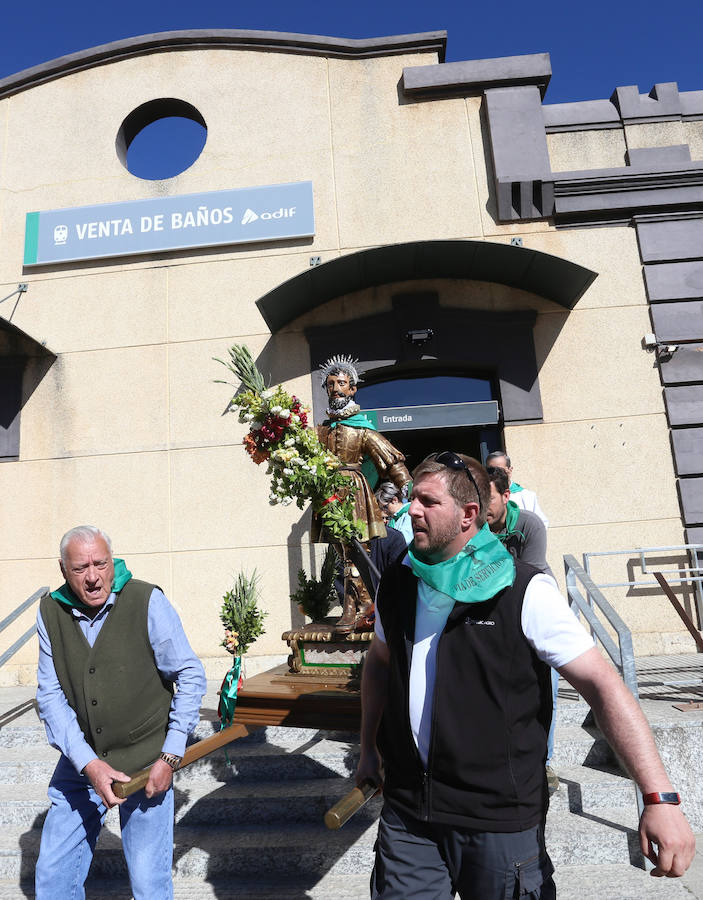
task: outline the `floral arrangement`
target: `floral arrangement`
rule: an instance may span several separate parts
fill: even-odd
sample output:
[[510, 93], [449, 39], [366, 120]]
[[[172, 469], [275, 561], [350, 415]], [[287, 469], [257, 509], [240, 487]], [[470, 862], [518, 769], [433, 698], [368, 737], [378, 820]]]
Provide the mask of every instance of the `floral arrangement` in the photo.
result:
[[288, 393], [282, 386], [267, 387], [246, 346], [234, 345], [229, 351], [230, 361], [217, 360], [238, 377], [244, 390], [234, 394], [229, 409], [239, 409], [239, 422], [249, 425], [249, 431], [242, 442], [255, 464], [267, 463], [267, 471], [271, 478], [269, 503], [287, 505], [293, 502], [302, 510], [308, 501], [332, 539], [347, 542], [362, 533], [354, 518], [354, 482], [339, 470], [341, 462], [321, 444], [314, 429], [309, 424], [310, 412], [297, 397]]
[[254, 641], [265, 632], [263, 620], [267, 613], [258, 609], [258, 576], [255, 569], [252, 576], [248, 578], [242, 571], [238, 575], [232, 588], [224, 594], [220, 617], [225, 630], [225, 637], [221, 644], [234, 656], [243, 656]]

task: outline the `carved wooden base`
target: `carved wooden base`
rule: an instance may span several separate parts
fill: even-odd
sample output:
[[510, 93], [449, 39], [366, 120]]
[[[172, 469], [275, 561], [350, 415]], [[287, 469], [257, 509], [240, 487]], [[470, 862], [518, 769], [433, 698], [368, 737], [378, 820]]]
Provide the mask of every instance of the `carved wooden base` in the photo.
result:
[[363, 659], [373, 637], [373, 631], [352, 632], [348, 633], [335, 629], [335, 620], [332, 616], [321, 623], [311, 623], [302, 628], [284, 632], [282, 637], [287, 643], [291, 651], [288, 661], [290, 675], [305, 676], [323, 676], [327, 679], [345, 681], [359, 677]]

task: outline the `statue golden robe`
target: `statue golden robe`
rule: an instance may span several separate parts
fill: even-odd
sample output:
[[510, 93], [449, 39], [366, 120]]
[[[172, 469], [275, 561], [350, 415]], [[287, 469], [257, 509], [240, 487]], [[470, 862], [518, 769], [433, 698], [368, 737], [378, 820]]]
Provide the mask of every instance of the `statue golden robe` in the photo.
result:
[[[404, 462], [405, 456], [381, 434], [371, 429], [344, 425], [344, 417], [340, 417], [335, 425], [317, 425], [317, 434], [322, 444], [342, 461], [342, 471], [353, 479], [357, 487], [355, 499], [355, 515], [363, 527], [362, 542], [375, 537], [386, 537], [386, 531], [381, 512], [371, 487], [360, 469], [366, 456], [372, 461], [381, 480], [391, 480], [399, 489], [411, 480]], [[319, 527], [314, 526], [313, 541], [319, 538]], [[359, 407], [355, 405], [355, 412], [359, 412]]]

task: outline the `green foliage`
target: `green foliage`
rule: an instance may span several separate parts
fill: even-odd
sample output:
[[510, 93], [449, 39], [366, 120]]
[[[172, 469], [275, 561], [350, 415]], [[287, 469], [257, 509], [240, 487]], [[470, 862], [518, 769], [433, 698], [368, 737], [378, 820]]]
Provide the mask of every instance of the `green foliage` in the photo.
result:
[[[229, 350], [229, 361], [224, 361], [218, 358], [213, 359], [222, 364], [238, 377], [244, 387], [248, 390], [256, 393], [260, 393], [265, 390], [267, 386], [261, 373], [255, 363], [248, 348], [244, 345], [235, 344]], [[218, 383], [228, 383], [219, 380]]]
[[290, 597], [293, 602], [302, 606], [305, 615], [314, 622], [320, 622], [328, 615], [331, 608], [336, 605], [339, 601], [334, 582], [337, 560], [337, 555], [331, 544], [326, 551], [319, 580], [312, 578], [307, 580], [305, 571], [301, 568], [298, 573], [298, 579], [299, 589]]
[[225, 637], [221, 644], [233, 655], [244, 655], [251, 644], [266, 631], [262, 621], [267, 614], [258, 608], [258, 576], [255, 569], [250, 579], [242, 571], [238, 575], [232, 588], [224, 594], [220, 617], [225, 630]]

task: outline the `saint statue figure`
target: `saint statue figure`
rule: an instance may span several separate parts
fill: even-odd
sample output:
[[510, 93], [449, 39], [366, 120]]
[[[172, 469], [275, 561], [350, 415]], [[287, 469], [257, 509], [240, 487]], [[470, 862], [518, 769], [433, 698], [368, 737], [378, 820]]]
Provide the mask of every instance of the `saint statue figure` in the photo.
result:
[[[336, 356], [327, 360], [320, 368], [322, 384], [328, 395], [328, 418], [316, 428], [320, 442], [342, 461], [341, 471], [352, 478], [356, 486], [355, 516], [362, 528], [361, 540], [367, 550], [369, 541], [375, 538], [386, 538], [386, 531], [382, 513], [373, 492], [376, 480], [391, 480], [401, 491], [410, 481], [410, 475], [404, 463], [405, 456], [379, 433], [354, 400], [360, 376], [357, 366], [359, 361], [345, 356]], [[344, 564], [344, 584], [343, 615], [335, 626], [336, 631], [347, 632], [373, 627], [369, 618], [373, 608], [373, 601], [351, 560], [346, 545], [337, 545]], [[314, 526], [313, 539], [324, 540], [324, 535], [319, 535], [319, 526]]]

